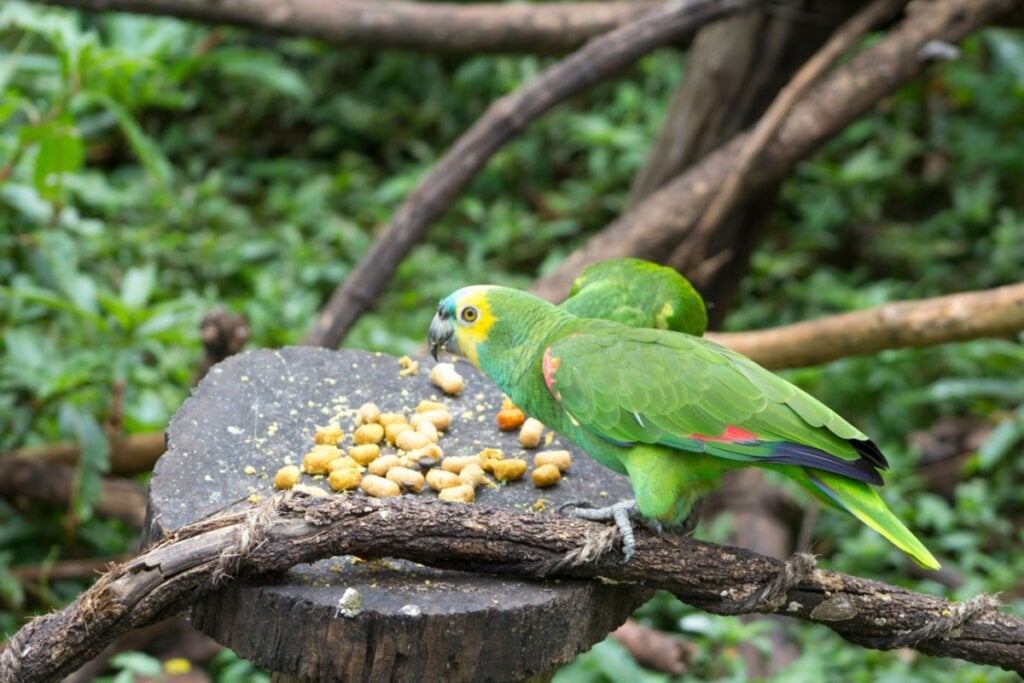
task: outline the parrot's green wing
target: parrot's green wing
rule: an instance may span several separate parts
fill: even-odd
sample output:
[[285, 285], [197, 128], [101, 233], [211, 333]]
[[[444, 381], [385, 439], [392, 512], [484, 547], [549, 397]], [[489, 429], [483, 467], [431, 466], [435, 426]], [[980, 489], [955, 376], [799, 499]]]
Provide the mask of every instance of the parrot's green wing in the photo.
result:
[[575, 421], [607, 440], [621, 445], [654, 444], [750, 463], [804, 466], [879, 485], [883, 482], [876, 469], [888, 468], [884, 457], [867, 437], [818, 400], [735, 352], [701, 338], [653, 330], [611, 326], [595, 321], [589, 329], [552, 344], [545, 352], [545, 379], [553, 395]]
[[576, 317], [609, 320], [630, 326], [673, 330], [701, 336], [707, 327], [707, 315], [703, 300], [690, 283], [675, 270], [639, 259], [627, 258], [607, 261], [589, 266], [574, 282], [568, 298], [560, 307]]

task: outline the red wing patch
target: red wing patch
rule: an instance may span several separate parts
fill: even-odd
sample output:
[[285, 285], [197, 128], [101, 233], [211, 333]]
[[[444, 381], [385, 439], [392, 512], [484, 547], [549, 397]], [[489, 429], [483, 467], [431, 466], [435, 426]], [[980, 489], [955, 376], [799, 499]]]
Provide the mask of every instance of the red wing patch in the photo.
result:
[[757, 435], [741, 428], [729, 424], [722, 435], [716, 437], [714, 436], [704, 435], [696, 433], [692, 433], [690, 437], [704, 441], [713, 442], [731, 442], [754, 441], [758, 440]]
[[557, 400], [561, 400], [560, 393], [553, 388], [556, 381], [554, 374], [557, 370], [560, 364], [559, 358], [551, 355], [551, 349], [549, 346], [543, 354], [542, 363], [542, 369], [545, 382], [548, 388]]

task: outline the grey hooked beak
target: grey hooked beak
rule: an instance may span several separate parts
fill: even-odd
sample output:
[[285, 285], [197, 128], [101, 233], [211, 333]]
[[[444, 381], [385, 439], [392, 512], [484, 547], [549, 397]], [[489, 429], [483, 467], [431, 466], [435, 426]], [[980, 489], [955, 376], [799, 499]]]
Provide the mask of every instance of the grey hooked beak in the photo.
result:
[[446, 350], [453, 339], [454, 329], [448, 316], [439, 311], [434, 317], [430, 324], [428, 334], [428, 341], [431, 353], [436, 362], [439, 350], [443, 348]]

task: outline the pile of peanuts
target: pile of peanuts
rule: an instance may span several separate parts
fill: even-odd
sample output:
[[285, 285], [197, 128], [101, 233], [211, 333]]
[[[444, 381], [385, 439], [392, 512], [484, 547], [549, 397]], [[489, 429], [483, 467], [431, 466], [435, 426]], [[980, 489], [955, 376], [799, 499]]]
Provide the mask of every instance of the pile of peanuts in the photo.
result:
[[[312, 476], [325, 476], [332, 491], [346, 491], [359, 488], [370, 496], [389, 497], [407, 493], [419, 493], [428, 488], [437, 492], [439, 499], [468, 503], [474, 501], [478, 487], [498, 485], [488, 475], [503, 483], [518, 480], [526, 474], [529, 465], [521, 458], [505, 458], [501, 450], [487, 447], [474, 455], [445, 457], [439, 441], [451, 424], [452, 418], [446, 404], [425, 400], [420, 402], [411, 416], [383, 412], [373, 403], [363, 404], [357, 411], [351, 446], [345, 453], [340, 446], [346, 435], [338, 423], [316, 428], [315, 445], [303, 458], [301, 469], [293, 464], [282, 467], [273, 480], [277, 489], [290, 489], [298, 485], [303, 472]], [[507, 398], [497, 416], [498, 427], [506, 432], [519, 428], [519, 442], [525, 449], [539, 446], [544, 427], [539, 421], [528, 419]], [[550, 450], [536, 453], [531, 480], [538, 489], [555, 485], [571, 464], [571, 454], [564, 450]], [[382, 446], [396, 449], [391, 453], [383, 453]]]

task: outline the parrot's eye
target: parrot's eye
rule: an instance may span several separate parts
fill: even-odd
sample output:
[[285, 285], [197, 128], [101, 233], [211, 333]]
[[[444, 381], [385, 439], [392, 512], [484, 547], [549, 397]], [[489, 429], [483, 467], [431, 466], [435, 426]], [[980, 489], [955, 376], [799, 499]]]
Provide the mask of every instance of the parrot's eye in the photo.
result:
[[476, 321], [479, 315], [478, 310], [474, 307], [470, 306], [466, 306], [461, 310], [460, 315], [461, 320], [467, 323], [472, 323]]

